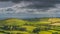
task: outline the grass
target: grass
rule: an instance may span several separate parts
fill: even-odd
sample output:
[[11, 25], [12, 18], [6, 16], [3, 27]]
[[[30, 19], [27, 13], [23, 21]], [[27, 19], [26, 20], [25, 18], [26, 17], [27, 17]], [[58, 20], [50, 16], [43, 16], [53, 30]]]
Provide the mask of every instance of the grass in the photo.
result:
[[37, 28], [33, 26], [21, 26], [27, 29], [27, 31], [32, 32], [33, 30], [33, 29]]
[[52, 34], [52, 32], [45, 31], [41, 31], [41, 32], [38, 33], [40, 34]]
[[[26, 31], [11, 30], [11, 31], [9, 30], [7, 31], [7, 30], [4, 30], [4, 32], [7, 32], [8, 33], [16, 34], [17, 32], [18, 34], [37, 34], [38, 33], [38, 34], [51, 34], [55, 32], [58, 32], [59, 33], [60, 31], [57, 31], [57, 29], [60, 30], [60, 29], [58, 29], [58, 26], [55, 26], [55, 28], [53, 27], [53, 24], [52, 27], [50, 27], [50, 24], [52, 24], [52, 23], [58, 23], [59, 22], [60, 23], [60, 18], [53, 18], [53, 21], [52, 18], [39, 18], [39, 19], [38, 18], [35, 18], [35, 19], [16, 19], [16, 18], [9, 18], [10, 19], [0, 20], [0, 29], [6, 26], [12, 26], [12, 28], [14, 29], [14, 28], [17, 28], [17, 27], [13, 27], [13, 26], [19, 26], [19, 29], [21, 27], [21, 28], [26, 28]], [[49, 29], [48, 30], [46, 28], [53, 28], [53, 30]], [[2, 33], [0, 32], [0, 34], [5, 34], [5, 33]], [[6, 27], [6, 28], [9, 28], [9, 27]], [[35, 32], [33, 32], [33, 29]], [[46, 30], [44, 30], [45, 28]], [[4, 25], [2, 26], [2, 25]], [[41, 30], [39, 31], [39, 30]], [[48, 25], [48, 26], [47, 26]], [[37, 28], [37, 29], [36, 28]], [[55, 29], [56, 28], [56, 29]], [[34, 29], [35, 29], [35, 30]], [[46, 31], [47, 30], [47, 31]]]
[[30, 34], [28, 32], [22, 31], [6, 31], [6, 33], [10, 33], [9, 32], [13, 34], [18, 34], [16, 33], [21, 34]]

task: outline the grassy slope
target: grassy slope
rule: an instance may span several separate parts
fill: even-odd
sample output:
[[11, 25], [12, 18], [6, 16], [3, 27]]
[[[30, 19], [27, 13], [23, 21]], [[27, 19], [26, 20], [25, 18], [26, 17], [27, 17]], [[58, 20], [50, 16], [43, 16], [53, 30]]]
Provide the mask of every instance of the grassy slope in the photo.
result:
[[[22, 27], [26, 28], [28, 29], [26, 30], [31, 32], [34, 28], [37, 28], [33, 25], [40, 24], [50, 24], [52, 22], [48, 20], [52, 18], [42, 18], [29, 19], [20, 19], [12, 18], [8, 18], [10, 19], [0, 20], [0, 24], [3, 25], [20, 25]], [[40, 34], [44, 34], [42, 32], [46, 33], [46, 34], [50, 33], [51, 34], [51, 33], [46, 31], [42, 31], [38, 33]], [[60, 18], [53, 18], [54, 20], [51, 21], [54, 21], [55, 20], [56, 22], [59, 21]], [[29, 24], [33, 26], [25, 26], [24, 25], [24, 24], [25, 24], [26, 24], [30, 25]], [[23, 25], [23, 26], [22, 26], [21, 25]], [[28, 33], [29, 32], [27, 32], [27, 33]], [[57, 21], [56, 20], [57, 19]]]
[[26, 23], [29, 24], [50, 24], [52, 21], [52, 23], [56, 22], [60, 22], [60, 18], [38, 18], [26, 19], [22, 19], [12, 18], [8, 18], [10, 19], [0, 20], [0, 23], [6, 25], [6, 24], [11, 25], [22, 25]]

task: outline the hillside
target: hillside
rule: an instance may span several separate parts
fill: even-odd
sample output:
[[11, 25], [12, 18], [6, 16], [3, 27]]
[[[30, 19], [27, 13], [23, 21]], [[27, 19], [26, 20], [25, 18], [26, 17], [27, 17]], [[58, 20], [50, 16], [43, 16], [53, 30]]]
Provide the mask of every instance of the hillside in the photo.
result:
[[2, 24], [5, 25], [22, 25], [26, 23], [31, 24], [45, 24], [56, 23], [60, 22], [60, 18], [38, 18], [28, 19], [24, 19], [12, 18], [7, 18], [9, 19], [0, 20], [1, 26]]
[[0, 21], [1, 24], [6, 25], [22, 25], [26, 22], [24, 20], [20, 19], [12, 18], [8, 18], [10, 19], [7, 19]]
[[9, 19], [0, 20], [0, 33], [6, 34], [4, 33], [8, 34], [6, 33], [11, 34], [18, 34], [16, 33], [21, 34], [43, 34], [42, 32], [44, 32], [44, 34], [48, 34], [56, 33], [57, 32], [57, 33], [60, 32], [60, 31], [58, 31], [56, 30], [60, 30], [60, 24], [59, 26], [60, 22], [60, 18], [37, 18], [25, 19], [12, 18], [7, 18]]

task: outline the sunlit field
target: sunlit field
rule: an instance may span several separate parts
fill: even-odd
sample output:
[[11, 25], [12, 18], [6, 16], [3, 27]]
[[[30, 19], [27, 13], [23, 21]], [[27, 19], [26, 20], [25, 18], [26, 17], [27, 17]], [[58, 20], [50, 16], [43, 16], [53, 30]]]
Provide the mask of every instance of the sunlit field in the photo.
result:
[[14, 18], [10, 18], [8, 19], [0, 20], [0, 34], [60, 34], [60, 18], [39, 18], [27, 19], [20, 19]]

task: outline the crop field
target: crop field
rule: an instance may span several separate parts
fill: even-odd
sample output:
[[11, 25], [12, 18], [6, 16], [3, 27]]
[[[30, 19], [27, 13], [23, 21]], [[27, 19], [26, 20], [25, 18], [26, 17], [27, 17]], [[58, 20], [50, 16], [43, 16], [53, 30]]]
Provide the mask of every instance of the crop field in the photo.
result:
[[0, 20], [0, 34], [60, 34], [60, 18], [36, 18], [28, 19], [24, 19], [12, 18], [7, 18], [9, 19]]

